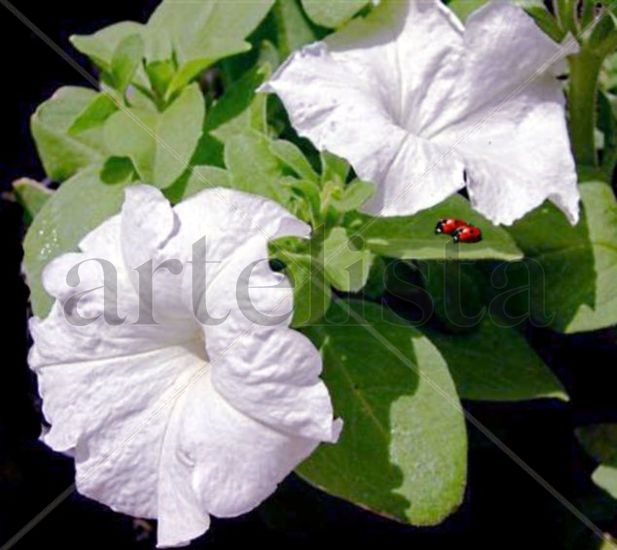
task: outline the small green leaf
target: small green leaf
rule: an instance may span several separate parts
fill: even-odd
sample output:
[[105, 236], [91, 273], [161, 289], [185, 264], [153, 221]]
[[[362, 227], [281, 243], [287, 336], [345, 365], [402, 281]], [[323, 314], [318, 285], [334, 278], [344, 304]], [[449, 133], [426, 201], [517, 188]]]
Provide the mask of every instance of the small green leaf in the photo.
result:
[[350, 170], [350, 166], [347, 161], [327, 151], [322, 151], [320, 154], [322, 169], [322, 183], [326, 183], [330, 181], [345, 183], [347, 179]]
[[270, 151], [281, 161], [287, 166], [291, 168], [298, 176], [308, 181], [319, 183], [320, 179], [318, 175], [300, 149], [294, 144], [288, 141], [278, 139], [274, 141], [270, 144]]
[[306, 329], [306, 333], [320, 349], [324, 360], [324, 379], [332, 395], [335, 412], [345, 423], [337, 445], [322, 445], [298, 470], [301, 476], [325, 491], [380, 514], [418, 525], [436, 525], [454, 511], [462, 501], [465, 486], [467, 444], [464, 418], [454, 385], [444, 361], [429, 340], [380, 306], [366, 302], [354, 302], [349, 306], [339, 301], [326, 315], [327, 323]]
[[511, 233], [518, 245], [525, 253], [526, 261], [512, 266], [508, 274], [513, 286], [528, 285], [532, 300], [525, 300], [521, 308], [532, 306], [531, 314], [538, 323], [547, 324], [555, 330], [570, 333], [596, 330], [617, 324], [617, 296], [614, 291], [617, 285], [617, 204], [612, 190], [609, 185], [597, 181], [580, 185], [583, 205], [582, 217], [577, 226], [572, 227], [557, 208], [548, 203], [528, 215], [511, 227]]
[[599, 57], [603, 58], [613, 52], [617, 46], [617, 23], [614, 16], [610, 12], [606, 12], [595, 25], [588, 40], [588, 46], [593, 53]]
[[[510, 261], [522, 258], [522, 254], [511, 237], [505, 229], [495, 226], [472, 209], [468, 201], [456, 194], [439, 205], [408, 217], [374, 218], [363, 216], [356, 232], [366, 240], [368, 248], [380, 255], [404, 259], [457, 260], [501, 259]], [[450, 237], [443, 235], [435, 235], [435, 226], [439, 219], [448, 217], [462, 219], [482, 229], [483, 238], [481, 242], [472, 244], [455, 244]]]
[[129, 157], [133, 162], [142, 180], [161, 188], [170, 186], [187, 168], [201, 136], [205, 111], [204, 99], [198, 86], [194, 85], [188, 88], [161, 114], [141, 109], [126, 109], [115, 114], [105, 123], [105, 140], [112, 155]]
[[174, 204], [179, 202], [201, 191], [218, 187], [227, 188], [233, 188], [233, 183], [231, 175], [228, 171], [221, 168], [213, 166], [195, 166], [164, 191], [165, 196]]
[[217, 140], [224, 143], [230, 138], [238, 134], [252, 129], [263, 133], [267, 131], [266, 110], [267, 96], [256, 93], [257, 88], [270, 76], [270, 67], [263, 66], [252, 69], [231, 85], [225, 93], [212, 107], [206, 119], [205, 130], [213, 135]]
[[567, 33], [562, 29], [560, 27], [554, 16], [543, 6], [531, 6], [525, 10], [535, 21], [538, 26], [550, 37], [556, 42], [561, 43]]
[[313, 22], [319, 25], [330, 28], [338, 28], [350, 19], [370, 2], [367, 0], [331, 0], [327, 1], [321, 0], [302, 0], [302, 4], [307, 14]]
[[27, 178], [22, 178], [12, 183], [14, 193], [17, 200], [24, 210], [25, 216], [25, 221], [27, 224], [31, 223], [38, 213], [53, 194], [51, 190], [40, 183], [34, 180]]
[[348, 236], [346, 230], [341, 227], [336, 227], [330, 233], [323, 243], [322, 260], [327, 280], [337, 289], [346, 292], [357, 292], [363, 288], [366, 283], [374, 257], [369, 250], [359, 250]]
[[132, 81], [137, 71], [141, 64], [144, 54], [144, 44], [143, 40], [139, 34], [132, 34], [121, 40], [115, 49], [112, 56], [110, 71], [113, 81], [115, 89], [124, 94], [127, 88]]
[[85, 110], [97, 96], [96, 92], [85, 88], [75, 87], [62, 87], [51, 98], [39, 106], [31, 120], [31, 130], [42, 162], [46, 173], [52, 180], [60, 182], [70, 177], [83, 168], [93, 163], [100, 162], [108, 155], [104, 142], [101, 128], [94, 128], [82, 132], [77, 136], [69, 134], [69, 130], [74, 122]]
[[91, 35], [74, 35], [70, 37], [70, 41], [77, 50], [91, 58], [98, 66], [108, 72], [111, 72], [112, 60], [115, 50], [123, 40], [133, 35], [140, 35], [144, 32], [145, 26], [135, 22], [125, 21], [107, 27]]
[[343, 192], [343, 196], [339, 199], [333, 199], [332, 204], [336, 209], [338, 211], [343, 213], [357, 210], [366, 202], [371, 198], [375, 191], [375, 186], [371, 183], [360, 180], [355, 180], [346, 186]]
[[145, 65], [145, 70], [153, 90], [159, 99], [163, 99], [166, 95], [166, 93], [175, 74], [175, 68], [172, 60], [162, 60], [158, 61], [153, 61]]
[[91, 166], [64, 183], [45, 204], [32, 223], [24, 241], [24, 263], [27, 280], [31, 293], [30, 298], [34, 314], [41, 318], [47, 315], [53, 302], [42, 286], [41, 275], [45, 266], [53, 259], [64, 253], [76, 250], [81, 239], [108, 218], [118, 212], [123, 201], [125, 184], [107, 185], [101, 182], [99, 178], [100, 166]]
[[74, 136], [91, 129], [102, 126], [109, 117], [118, 110], [118, 105], [111, 95], [105, 92], [96, 95], [82, 112], [78, 115], [69, 128], [68, 133]]
[[252, 131], [232, 137], [225, 144], [225, 165], [232, 175], [234, 188], [267, 197], [277, 201], [284, 205], [288, 204], [290, 193], [289, 188], [283, 184], [284, 173], [282, 165], [278, 159], [270, 151], [270, 140], [262, 134]]
[[438, 349], [446, 361], [461, 398], [470, 400], [493, 401], [518, 401], [542, 398], [556, 398], [566, 401], [568, 397], [559, 381], [523, 337], [513, 328], [498, 325], [491, 318], [486, 318], [475, 331], [457, 335], [445, 334], [427, 330], [423, 331]]
[[319, 225], [321, 218], [321, 200], [320, 189], [318, 185], [312, 181], [291, 179], [288, 185], [289, 185], [294, 193], [302, 198], [304, 202], [308, 205], [309, 210], [307, 219], [309, 219], [315, 228]]
[[301, 10], [297, 0], [277, 0], [272, 11], [276, 25], [276, 34], [278, 49], [282, 59], [286, 58], [293, 52], [305, 45], [314, 42], [317, 38], [313, 30]]
[[323, 318], [331, 303], [331, 290], [329, 286], [324, 280], [323, 267], [319, 265], [317, 259], [308, 255], [299, 255], [295, 254], [292, 261], [287, 262], [286, 271], [294, 287], [294, 313], [292, 325], [296, 327], [309, 326]]

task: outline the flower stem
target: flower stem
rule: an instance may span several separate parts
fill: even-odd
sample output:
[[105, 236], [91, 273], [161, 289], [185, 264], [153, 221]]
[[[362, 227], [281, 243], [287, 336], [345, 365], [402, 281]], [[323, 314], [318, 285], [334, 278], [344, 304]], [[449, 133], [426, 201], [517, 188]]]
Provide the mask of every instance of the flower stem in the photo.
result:
[[597, 100], [598, 79], [602, 62], [602, 58], [583, 48], [578, 55], [569, 58], [570, 66], [569, 106], [570, 120], [570, 132], [575, 158], [579, 165], [591, 167], [597, 166], [597, 157], [595, 145], [595, 135]]

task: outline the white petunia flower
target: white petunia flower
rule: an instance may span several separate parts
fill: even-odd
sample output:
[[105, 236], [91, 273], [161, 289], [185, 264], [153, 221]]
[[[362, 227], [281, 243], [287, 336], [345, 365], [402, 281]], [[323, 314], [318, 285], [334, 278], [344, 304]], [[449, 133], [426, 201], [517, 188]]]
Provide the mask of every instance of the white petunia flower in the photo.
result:
[[[274, 491], [278, 483], [323, 441], [336, 442], [341, 421], [334, 421], [329, 392], [319, 377], [322, 366], [319, 353], [305, 336], [289, 328], [293, 295], [285, 278], [269, 268], [267, 240], [284, 236], [307, 237], [311, 229], [272, 201], [228, 189], [206, 190], [172, 208], [159, 191], [152, 187], [138, 185], [128, 188], [122, 211], [86, 236], [80, 244], [81, 252], [62, 255], [47, 266], [42, 277], [46, 290], [56, 299], [49, 317], [30, 321], [34, 344], [28, 360], [38, 376], [45, 417], [52, 426], [42, 437], [51, 448], [74, 456], [78, 491], [123, 513], [158, 520], [159, 546], [182, 546], [208, 529], [210, 515], [222, 517], [236, 516], [254, 508]], [[115, 283], [111, 266], [118, 270]]]
[[565, 118], [563, 92], [555, 74], [566, 56], [578, 50], [572, 38], [560, 45], [552, 41], [523, 10], [505, 1], [492, 1], [469, 16], [465, 29], [449, 9], [438, 0], [385, 0], [364, 19], [356, 19], [339, 32], [292, 55], [260, 91], [276, 93], [281, 98], [298, 133], [310, 139], [319, 150], [327, 150], [348, 160], [361, 178], [378, 184], [377, 193], [365, 207], [368, 213], [387, 216], [412, 214], [439, 203], [466, 186], [473, 206], [495, 223], [510, 224], [549, 198], [575, 223], [579, 214], [579, 196]]

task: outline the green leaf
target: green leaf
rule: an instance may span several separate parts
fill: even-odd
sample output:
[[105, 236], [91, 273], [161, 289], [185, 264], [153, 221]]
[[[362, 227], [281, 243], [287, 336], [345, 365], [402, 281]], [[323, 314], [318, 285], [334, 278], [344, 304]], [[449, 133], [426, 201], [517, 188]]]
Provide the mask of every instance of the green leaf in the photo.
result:
[[363, 288], [367, 281], [374, 257], [370, 251], [358, 249], [349, 237], [345, 229], [341, 227], [336, 227], [330, 233], [323, 243], [322, 259], [327, 280], [337, 289], [346, 292], [357, 292]]
[[538, 26], [550, 37], [556, 42], [561, 43], [567, 33], [562, 29], [560, 27], [554, 16], [547, 10], [545, 6], [531, 6], [525, 10], [535, 21]]
[[345, 159], [343, 159], [327, 151], [322, 151], [320, 154], [322, 169], [322, 183], [326, 183], [331, 181], [345, 183], [347, 179], [350, 170], [350, 166]]
[[270, 68], [266, 66], [260, 66], [248, 71], [243, 77], [233, 83], [225, 93], [212, 107], [206, 119], [205, 130], [210, 133], [223, 144], [230, 138], [251, 129], [264, 133], [267, 131], [266, 110], [267, 95], [257, 94], [256, 90], [271, 74]]
[[332, 295], [330, 287], [325, 283], [323, 275], [323, 267], [317, 264], [319, 260], [309, 255], [301, 255], [295, 254], [291, 261], [286, 262], [286, 273], [289, 277], [294, 287], [294, 312], [292, 325], [296, 327], [309, 326], [321, 320], [330, 307]]
[[175, 74], [175, 68], [172, 60], [162, 60], [158, 61], [153, 61], [145, 65], [145, 70], [152, 88], [159, 101], [164, 98], [172, 80]]
[[485, 318], [475, 331], [464, 334], [454, 335], [425, 330], [425, 334], [430, 338], [446, 361], [457, 388], [460, 397], [464, 399], [487, 401], [517, 401], [544, 398], [555, 398], [567, 401], [568, 397], [559, 381], [523, 337], [513, 328], [498, 325], [490, 318]]
[[606, 423], [602, 424], [597, 424], [583, 427], [576, 429], [576, 435], [588, 454], [599, 462], [617, 467], [617, 424], [611, 423]]
[[111, 70], [114, 53], [121, 42], [132, 35], [143, 35], [145, 26], [135, 22], [125, 21], [107, 27], [91, 35], [74, 35], [70, 37], [70, 41], [77, 50], [91, 58], [97, 65], [109, 73]]
[[276, 0], [273, 10], [273, 14], [276, 25], [276, 34], [278, 49], [282, 59], [286, 58], [293, 52], [305, 45], [316, 41], [317, 37], [301, 10], [297, 0]]
[[223, 58], [249, 50], [251, 46], [245, 39], [260, 23], [273, 5], [274, 0], [252, 0], [248, 2], [231, 2], [223, 0], [203, 0], [196, 2], [187, 2], [183, 0], [164, 0], [154, 13], [148, 24], [151, 40], [157, 37], [160, 42], [168, 42], [173, 50], [180, 66], [179, 70], [169, 87], [168, 98], [181, 89], [206, 68]]
[[356, 179], [344, 188], [343, 194], [341, 198], [332, 200], [332, 204], [338, 212], [342, 212], [342, 213], [354, 211], [358, 209], [371, 198], [375, 191], [375, 186], [371, 183]]
[[27, 178], [22, 178], [12, 183], [13, 190], [18, 203], [23, 207], [25, 215], [25, 221], [27, 224], [31, 223], [38, 213], [54, 193], [42, 184], [34, 180]]
[[[506, 230], [494, 225], [472, 209], [468, 201], [457, 194], [438, 205], [409, 217], [373, 218], [366, 216], [362, 217], [356, 232], [366, 240], [368, 248], [380, 255], [404, 259], [459, 260], [501, 259], [510, 261], [522, 258], [522, 254]], [[483, 234], [483, 241], [473, 244], [453, 243], [451, 237], [444, 235], [435, 235], [435, 227], [438, 220], [447, 217], [462, 219], [480, 228]]]
[[283, 168], [279, 160], [270, 151], [270, 141], [265, 135], [252, 131], [244, 134], [240, 134], [229, 139], [225, 146], [225, 165], [232, 175], [234, 188], [267, 197], [287, 206], [290, 193], [289, 188], [282, 184], [284, 176]]
[[270, 143], [270, 151], [282, 162], [296, 173], [300, 177], [308, 181], [316, 183], [320, 183], [320, 178], [300, 149], [294, 144], [288, 141], [278, 139]]
[[64, 183], [45, 204], [32, 223], [24, 241], [24, 263], [27, 280], [31, 293], [30, 298], [34, 314], [41, 318], [47, 315], [53, 302], [42, 286], [41, 275], [45, 266], [53, 259], [64, 253], [77, 250], [78, 245], [82, 238], [108, 218], [118, 212], [124, 199], [124, 184], [114, 185], [106, 185], [99, 180], [100, 166], [91, 166]]
[[82, 112], [78, 115], [69, 128], [68, 133], [74, 137], [85, 131], [102, 126], [109, 117], [118, 110], [118, 104], [108, 92], [102, 92], [94, 96], [91, 101]]
[[482, 273], [474, 263], [455, 261], [421, 261], [415, 263], [422, 276], [423, 285], [431, 297], [435, 315], [449, 332], [460, 333], [476, 327], [486, 311], [483, 290], [486, 286], [486, 282]]
[[611, 495], [611, 497], [617, 499], [617, 424], [598, 424], [577, 429], [577, 437], [587, 452], [596, 460], [601, 463], [592, 475], [593, 482]]
[[[608, 466], [604, 465], [600, 465], [592, 474], [592, 479], [596, 485], [608, 493], [609, 493], [612, 498], [617, 499], [617, 467]], [[615, 546], [611, 546], [612, 549]]]
[[170, 186], [187, 168], [201, 136], [205, 111], [205, 103], [199, 87], [195, 84], [185, 89], [181, 95], [161, 114], [140, 109], [132, 109], [120, 111], [112, 116], [105, 125], [105, 140], [112, 155], [129, 157], [133, 162], [142, 180], [161, 188]]
[[617, 23], [614, 16], [610, 12], [606, 12], [595, 25], [588, 40], [588, 46], [594, 54], [602, 58], [614, 52], [617, 45]]
[[164, 191], [165, 196], [174, 204], [179, 202], [203, 190], [219, 187], [228, 188], [233, 188], [233, 183], [231, 175], [228, 171], [221, 168], [213, 166], [195, 166]]
[[[513, 267], [508, 273], [513, 285], [528, 284], [531, 295], [532, 316], [538, 323], [547, 324], [556, 330], [569, 333], [591, 331], [617, 324], [617, 296], [614, 291], [617, 286], [617, 206], [612, 189], [606, 183], [592, 182], [580, 185], [583, 205], [582, 217], [577, 226], [572, 227], [557, 208], [547, 203], [511, 227], [511, 233], [518, 245], [525, 253], [526, 261]], [[527, 300], [520, 307], [528, 307]]]
[[313, 22], [319, 25], [330, 28], [338, 28], [350, 19], [370, 2], [367, 0], [331, 0], [327, 1], [321, 0], [302, 0], [302, 4], [307, 14]]
[[114, 86], [121, 94], [124, 94], [127, 88], [132, 81], [137, 71], [141, 64], [144, 54], [144, 44], [143, 40], [139, 34], [132, 34], [121, 40], [115, 49], [112, 56], [110, 71], [113, 80]]
[[69, 134], [69, 130], [74, 122], [85, 110], [97, 96], [96, 92], [85, 88], [75, 87], [62, 87], [53, 96], [38, 107], [31, 120], [31, 129], [37, 148], [38, 152], [46, 173], [52, 180], [60, 182], [70, 177], [83, 168], [93, 163], [100, 162], [106, 157], [108, 153], [105, 147], [101, 128], [95, 128], [82, 132], [77, 136]]
[[417, 525], [436, 525], [454, 511], [462, 501], [465, 486], [467, 445], [464, 419], [454, 384], [444, 361], [428, 339], [379, 306], [368, 302], [355, 302], [350, 306], [340, 303], [328, 310], [327, 324], [306, 329], [307, 334], [320, 349], [324, 360], [324, 379], [331, 393], [336, 414], [345, 422], [339, 442], [335, 445], [322, 445], [299, 469], [300, 475], [323, 490], [378, 513]]

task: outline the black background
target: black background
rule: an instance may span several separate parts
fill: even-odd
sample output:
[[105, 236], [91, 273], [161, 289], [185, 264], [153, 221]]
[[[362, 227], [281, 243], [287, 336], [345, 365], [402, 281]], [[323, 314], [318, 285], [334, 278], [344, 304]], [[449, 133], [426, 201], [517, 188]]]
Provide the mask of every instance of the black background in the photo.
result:
[[[507, 548], [525, 544], [585, 548], [572, 530], [579, 525], [559, 503], [500, 451], [469, 426], [471, 443], [469, 485], [463, 507], [440, 527], [420, 529], [399, 525], [327, 496], [291, 476], [271, 499], [251, 514], [234, 520], [215, 520], [209, 533], [192, 546], [196, 548], [230, 548], [242, 544], [313, 546], [324, 543], [393, 548], [437, 548], [468, 544], [483, 548]], [[599, 421], [616, 421], [617, 339], [614, 331], [565, 338], [536, 330], [527, 333], [548, 363], [555, 369], [573, 398], [570, 405], [546, 401], [515, 405], [466, 404], [467, 408], [564, 495], [579, 505], [582, 498], [596, 495], [588, 479], [594, 465], [577, 446], [573, 431], [574, 426]], [[22, 226], [20, 209], [15, 203], [0, 200], [0, 314], [2, 318], [0, 368], [0, 547], [73, 482], [72, 461], [49, 450], [37, 440], [42, 420], [35, 382], [27, 367], [27, 291], [20, 274]], [[78, 73], [2, 6], [0, 6], [0, 189], [8, 192], [12, 180], [21, 176], [44, 177], [28, 130], [29, 118], [36, 106], [62, 85], [88, 85]], [[153, 548], [155, 541], [153, 526], [118, 514], [73, 493], [44, 518], [14, 548], [27, 548]], [[144, 20], [157, 2], [153, 0], [86, 2], [16, 0], [13, 4], [85, 68], [92, 71], [86, 60], [71, 48], [67, 37], [74, 33], [89, 33], [120, 19]], [[604, 530], [616, 527], [612, 520], [600, 517], [599, 522]]]

